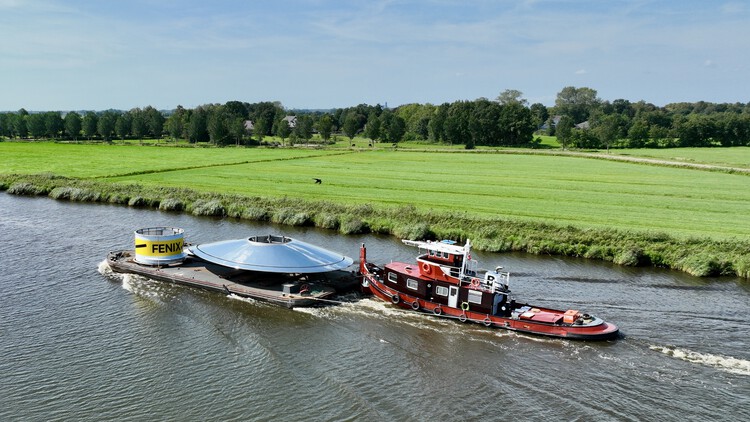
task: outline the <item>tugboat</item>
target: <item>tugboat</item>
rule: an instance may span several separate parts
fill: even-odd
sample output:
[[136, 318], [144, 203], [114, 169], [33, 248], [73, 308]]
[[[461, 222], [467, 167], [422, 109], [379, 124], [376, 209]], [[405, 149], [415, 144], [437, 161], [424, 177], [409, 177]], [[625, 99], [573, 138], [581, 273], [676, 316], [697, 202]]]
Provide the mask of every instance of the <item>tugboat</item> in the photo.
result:
[[185, 246], [183, 229], [170, 227], [150, 227], [135, 231], [135, 249], [112, 251], [108, 254], [107, 263], [114, 272], [136, 274], [155, 280], [176, 283], [268, 302], [291, 308], [319, 305], [330, 302], [329, 297], [357, 290], [359, 282], [352, 271], [345, 271], [353, 262], [352, 258], [286, 236], [264, 235], [204, 244]]
[[473, 322], [493, 327], [540, 335], [581, 340], [603, 340], [618, 337], [618, 327], [599, 318], [576, 310], [558, 310], [516, 302], [509, 289], [510, 274], [499, 267], [492, 271], [478, 269], [477, 261], [471, 259], [471, 243], [468, 239], [464, 247], [452, 241], [439, 242], [403, 240], [406, 245], [418, 247], [420, 251], [415, 264], [393, 262], [382, 267], [367, 262], [365, 244], [360, 249], [360, 269], [363, 291], [398, 306], [438, 317], [452, 318], [464, 322]]

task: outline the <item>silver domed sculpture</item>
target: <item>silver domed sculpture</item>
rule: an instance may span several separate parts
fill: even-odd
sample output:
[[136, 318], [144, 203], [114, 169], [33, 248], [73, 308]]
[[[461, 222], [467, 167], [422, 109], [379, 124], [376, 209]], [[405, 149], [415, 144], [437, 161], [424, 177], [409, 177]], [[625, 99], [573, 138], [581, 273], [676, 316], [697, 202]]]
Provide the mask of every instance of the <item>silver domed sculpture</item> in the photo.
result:
[[215, 242], [190, 246], [189, 251], [194, 255], [208, 262], [237, 269], [273, 273], [297, 273], [301, 274], [320, 273], [344, 269], [353, 263], [353, 259], [317, 246], [285, 236], [265, 235], [240, 239]]

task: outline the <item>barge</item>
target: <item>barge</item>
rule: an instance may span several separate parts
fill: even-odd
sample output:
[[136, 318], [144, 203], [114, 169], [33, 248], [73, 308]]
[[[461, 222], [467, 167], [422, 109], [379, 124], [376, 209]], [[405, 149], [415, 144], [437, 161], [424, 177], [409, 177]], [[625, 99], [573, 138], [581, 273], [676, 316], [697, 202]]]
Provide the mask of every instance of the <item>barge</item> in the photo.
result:
[[510, 274], [499, 267], [492, 271], [478, 269], [477, 261], [471, 259], [471, 242], [461, 246], [451, 241], [436, 242], [403, 240], [405, 244], [419, 248], [420, 252], [415, 263], [392, 262], [381, 267], [367, 261], [365, 244], [361, 246], [359, 270], [362, 276], [362, 290], [397, 306], [437, 317], [450, 318], [463, 322], [472, 322], [486, 326], [540, 335], [581, 340], [604, 340], [618, 337], [619, 331], [617, 326], [598, 317], [572, 309], [559, 310], [517, 302], [511, 295], [509, 287]]
[[358, 289], [359, 281], [354, 272], [345, 270], [354, 263], [351, 258], [299, 240], [284, 236], [271, 235], [251, 236], [246, 238], [194, 245], [185, 245], [183, 229], [169, 227], [153, 227], [136, 230], [135, 235], [135, 248], [131, 250], [116, 250], [108, 253], [107, 263], [114, 272], [136, 274], [150, 279], [195, 287], [272, 303], [290, 308], [312, 306], [327, 303], [332, 296], [348, 293]]

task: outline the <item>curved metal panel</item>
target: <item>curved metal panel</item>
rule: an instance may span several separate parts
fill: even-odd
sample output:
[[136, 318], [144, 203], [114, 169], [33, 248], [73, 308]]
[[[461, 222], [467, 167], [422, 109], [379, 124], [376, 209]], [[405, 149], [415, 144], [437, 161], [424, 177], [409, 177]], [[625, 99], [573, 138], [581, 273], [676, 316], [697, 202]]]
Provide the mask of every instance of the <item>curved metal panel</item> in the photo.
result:
[[197, 245], [189, 247], [190, 252], [202, 259], [220, 265], [233, 268], [254, 271], [277, 273], [319, 273], [343, 269], [353, 264], [353, 259], [311, 244], [287, 237], [286, 236], [255, 236], [248, 238], [222, 241]]

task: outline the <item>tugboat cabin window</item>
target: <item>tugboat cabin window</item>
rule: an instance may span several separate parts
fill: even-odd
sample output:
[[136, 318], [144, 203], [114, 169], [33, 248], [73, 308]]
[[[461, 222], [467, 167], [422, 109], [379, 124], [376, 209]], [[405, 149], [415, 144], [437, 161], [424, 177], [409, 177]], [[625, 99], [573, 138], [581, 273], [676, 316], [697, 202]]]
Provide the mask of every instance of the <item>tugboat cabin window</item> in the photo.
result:
[[468, 301], [469, 303], [480, 304], [482, 303], [482, 291], [470, 290], [468, 292]]
[[448, 288], [445, 286], [436, 286], [435, 292], [437, 295], [447, 297], [448, 295]]
[[418, 290], [418, 281], [410, 278], [411, 279], [407, 279], [406, 286], [407, 284], [407, 288], [414, 290]]
[[388, 281], [395, 283], [397, 283], [397, 278], [398, 280], [397, 274], [393, 272], [389, 272], [391, 273], [388, 273]]

